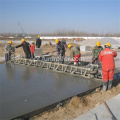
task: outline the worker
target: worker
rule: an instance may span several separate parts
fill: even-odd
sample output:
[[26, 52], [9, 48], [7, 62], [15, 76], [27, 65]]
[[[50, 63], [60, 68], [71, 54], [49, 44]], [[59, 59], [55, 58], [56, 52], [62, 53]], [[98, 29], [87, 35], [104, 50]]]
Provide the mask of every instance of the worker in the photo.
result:
[[81, 57], [80, 51], [80, 47], [78, 46], [73, 46], [70, 44], [69, 43], [68, 47], [71, 51], [72, 58], [73, 56], [74, 58], [74, 65], [80, 65], [80, 55]]
[[22, 47], [24, 51], [25, 55], [26, 58], [29, 59], [31, 58], [31, 54], [30, 47], [31, 47], [29, 43], [24, 40], [26, 39], [22, 39], [21, 42], [21, 44], [16, 46], [16, 48]]
[[93, 48], [92, 52], [93, 54], [92, 60], [94, 61], [91, 63], [99, 65], [99, 61], [98, 58], [100, 53], [103, 49], [103, 47], [102, 47], [100, 42], [99, 41], [95, 44], [97, 45]]
[[40, 38], [40, 36], [38, 36], [36, 40], [36, 48], [40, 48], [42, 41]]
[[6, 43], [4, 50], [5, 50], [5, 62], [7, 63], [11, 58], [11, 53], [13, 49], [12, 45], [12, 41], [9, 41], [7, 45]]
[[35, 42], [33, 41], [30, 48], [31, 52], [31, 58], [35, 58], [34, 54], [35, 50]]
[[56, 47], [55, 45], [57, 55], [60, 57], [60, 61], [61, 61], [63, 65], [64, 63], [65, 53], [65, 49], [67, 46], [66, 42], [63, 40], [64, 41], [59, 41], [59, 39], [57, 39], [55, 40], [56, 44]]
[[117, 53], [113, 50], [109, 49], [111, 48], [111, 44], [110, 43], [106, 43], [105, 45], [105, 49], [102, 51], [101, 52], [99, 56], [99, 59], [102, 63], [102, 67], [103, 81], [103, 90], [106, 91], [107, 89], [111, 89], [112, 88], [112, 84], [114, 73], [115, 66], [114, 57], [118, 56], [117, 55]]

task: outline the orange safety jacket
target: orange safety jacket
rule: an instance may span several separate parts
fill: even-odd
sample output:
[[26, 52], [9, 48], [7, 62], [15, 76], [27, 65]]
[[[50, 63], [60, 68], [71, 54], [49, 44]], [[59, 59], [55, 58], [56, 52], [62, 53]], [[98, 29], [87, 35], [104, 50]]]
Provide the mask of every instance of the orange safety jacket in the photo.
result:
[[105, 48], [104, 50], [100, 52], [98, 60], [99, 59], [102, 63], [102, 70], [107, 71], [114, 69], [115, 69], [115, 65], [114, 58], [115, 56], [116, 58], [117, 54], [115, 51], [108, 48]]
[[31, 54], [34, 54], [35, 49], [35, 45], [33, 44], [31, 44], [30, 51], [31, 49]]

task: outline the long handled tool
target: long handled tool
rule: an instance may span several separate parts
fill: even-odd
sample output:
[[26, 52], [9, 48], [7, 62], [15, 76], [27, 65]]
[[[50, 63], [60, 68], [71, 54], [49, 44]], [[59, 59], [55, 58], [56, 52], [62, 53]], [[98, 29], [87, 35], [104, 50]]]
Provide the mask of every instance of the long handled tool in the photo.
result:
[[112, 113], [108, 107], [108, 106], [104, 100], [103, 102], [106, 108], [112, 119], [113, 120], [117, 120]]
[[88, 67], [92, 62], [96, 60], [96, 58], [95, 58], [85, 67]]
[[69, 65], [72, 61], [71, 61], [67, 64]]

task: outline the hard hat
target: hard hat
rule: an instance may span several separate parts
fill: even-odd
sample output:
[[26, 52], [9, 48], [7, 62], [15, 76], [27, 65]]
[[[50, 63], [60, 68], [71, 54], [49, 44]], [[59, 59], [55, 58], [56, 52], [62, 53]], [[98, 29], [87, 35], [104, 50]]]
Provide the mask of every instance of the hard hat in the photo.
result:
[[37, 37], [40, 38], [40, 36]]
[[111, 44], [110, 43], [106, 43], [105, 45], [111, 47]]
[[36, 42], [32, 41], [32, 45], [33, 44]]
[[9, 44], [12, 44], [12, 41], [9, 41]]
[[101, 44], [99, 41], [95, 44], [98, 46], [102, 45]]
[[72, 45], [70, 44], [69, 43], [68, 48], [71, 48]]
[[57, 40], [54, 42], [59, 43], [59, 39], [55, 39]]
[[21, 41], [22, 43], [25, 42], [25, 39], [22, 39]]

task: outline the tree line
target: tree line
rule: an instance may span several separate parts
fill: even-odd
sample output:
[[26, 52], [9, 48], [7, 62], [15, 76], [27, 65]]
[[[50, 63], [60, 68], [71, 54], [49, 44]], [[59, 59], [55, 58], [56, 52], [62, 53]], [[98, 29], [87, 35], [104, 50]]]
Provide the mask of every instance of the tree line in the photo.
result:
[[[69, 31], [57, 31], [53, 33], [34, 33], [36, 34], [27, 33], [24, 35], [28, 36], [35, 37], [39, 35], [42, 36], [76, 36], [76, 37], [78, 36], [81, 37], [79, 36], [83, 37], [81, 36], [88, 37], [120, 37], [120, 33], [112, 34], [114, 33], [108, 33], [104, 34], [100, 33], [102, 34], [95, 33], [81, 32], [77, 32], [73, 30]], [[14, 37], [19, 37], [23, 35], [22, 33], [0, 33], [0, 36], [5, 37], [5, 36]]]

